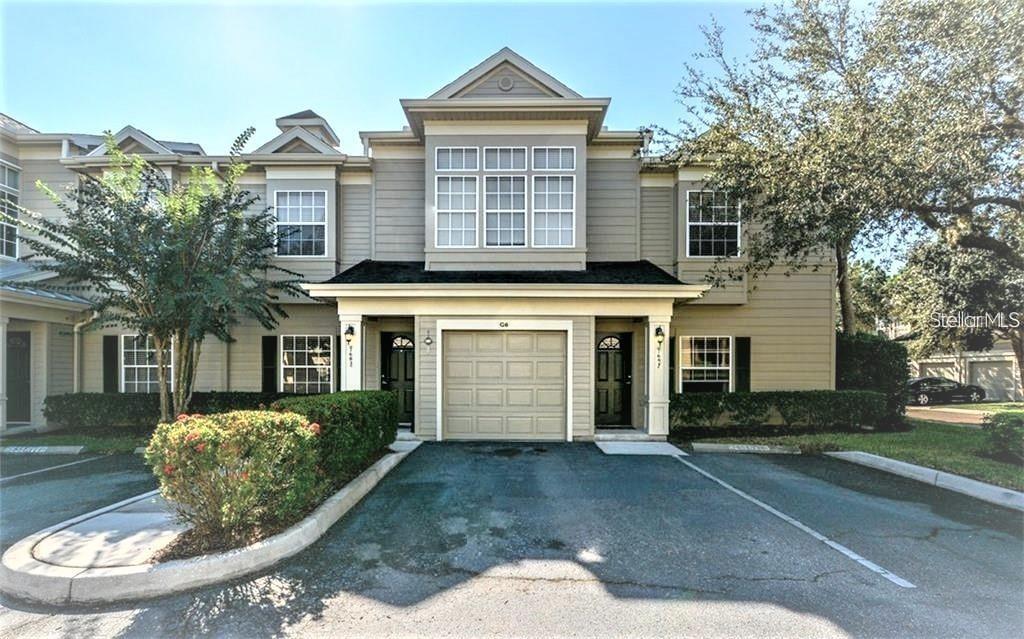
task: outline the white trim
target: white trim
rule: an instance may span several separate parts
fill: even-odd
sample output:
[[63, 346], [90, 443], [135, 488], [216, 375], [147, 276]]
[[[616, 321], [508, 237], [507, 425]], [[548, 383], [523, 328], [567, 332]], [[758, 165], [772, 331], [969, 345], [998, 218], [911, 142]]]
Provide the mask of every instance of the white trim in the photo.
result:
[[[481, 186], [478, 175], [457, 174], [446, 174], [442, 175], [435, 175], [434, 190], [434, 247], [441, 250], [454, 249], [480, 248], [480, 233], [481, 223], [480, 219], [481, 201]], [[438, 204], [439, 191], [438, 187], [440, 179], [451, 179], [454, 178], [473, 179], [476, 205], [473, 211], [474, 219], [474, 244], [442, 245], [438, 242], [439, 232], [438, 220], [440, 213], [469, 213], [469, 210], [439, 209]]]
[[[452, 172], [456, 173], [460, 172], [479, 171], [481, 166], [480, 161], [481, 161], [479, 147], [473, 146], [437, 146], [434, 150], [434, 160], [435, 158], [434, 168], [435, 172]], [[439, 168], [439, 150], [449, 150], [447, 151], [459, 150], [463, 151], [472, 150], [476, 159], [476, 165], [471, 168], [463, 166], [462, 168]], [[465, 153], [462, 158], [465, 160]]]
[[[125, 386], [126, 382], [125, 377], [125, 373], [126, 365], [124, 359], [124, 339], [129, 337], [133, 338], [144, 337], [148, 343], [150, 335], [141, 335], [137, 333], [123, 333], [119, 335], [118, 344], [119, 389], [119, 393], [126, 393]], [[170, 360], [167, 365], [169, 376], [169, 383], [170, 389], [173, 393], [174, 387], [174, 341], [172, 337], [169, 350]], [[144, 365], [132, 364], [130, 368], [159, 368], [158, 364], [148, 365]], [[151, 394], [147, 391], [146, 393], [140, 393], [134, 392], [130, 394]], [[139, 352], [137, 348], [135, 352]]]
[[339, 182], [343, 185], [372, 185], [372, 173], [348, 173], [342, 172]]
[[[274, 211], [275, 225], [275, 247], [274, 259], [297, 259], [320, 258], [328, 257], [330, 253], [329, 249], [330, 243], [328, 219], [332, 216], [328, 191], [324, 189], [274, 189], [273, 194], [273, 200], [272, 207]], [[324, 222], [281, 222], [278, 217], [277, 197], [279, 193], [299, 193], [301, 202], [301, 193], [324, 193]], [[324, 226], [324, 252], [320, 254], [279, 254], [279, 235], [278, 230], [281, 225], [290, 226]]]
[[431, 99], [442, 98], [451, 98], [489, 74], [504, 63], [508, 63], [529, 79], [552, 93], [564, 98], [580, 98], [580, 95], [509, 48], [503, 48], [466, 72], [431, 95]]
[[289, 180], [312, 179], [334, 180], [336, 176], [336, 168], [332, 166], [325, 167], [321, 166], [296, 166], [292, 167], [282, 166], [270, 166], [265, 168], [265, 180]]
[[686, 368], [693, 370], [724, 370], [723, 367], [684, 367], [683, 362], [683, 345], [685, 340], [697, 338], [704, 339], [716, 339], [729, 338], [729, 369], [728, 392], [734, 392], [735, 388], [736, 367], [735, 356], [735, 337], [730, 335], [676, 335], [676, 342], [677, 355], [676, 360], [676, 379], [677, 393], [683, 393], [683, 370]]
[[[280, 334], [278, 337], [278, 351], [277, 364], [279, 381], [278, 388], [279, 392], [284, 392], [284, 371], [285, 367], [284, 360], [284, 346], [283, 341], [285, 337], [296, 338], [315, 338], [320, 339], [325, 337], [329, 339], [330, 348], [329, 383], [330, 392], [334, 392], [335, 388], [335, 368], [337, 364], [335, 350], [336, 335], [330, 334]], [[320, 366], [312, 366], [306, 365], [302, 366], [292, 365], [287, 366], [293, 369], [301, 368], [312, 369], [323, 368]], [[316, 394], [314, 393], [304, 393], [307, 394]]]
[[673, 187], [677, 179], [672, 175], [660, 174], [640, 173], [640, 185], [642, 188], [659, 187]]
[[[524, 173], [528, 170], [529, 164], [529, 155], [530, 151], [528, 147], [524, 146], [484, 146], [481, 155], [483, 161], [480, 168], [485, 172], [519, 172]], [[505, 150], [513, 151], [518, 149], [523, 150], [523, 164], [522, 168], [493, 168], [490, 169], [486, 167], [486, 158], [488, 150], [494, 150], [498, 152], [498, 159], [500, 163], [500, 151]], [[511, 157], [514, 162], [514, 153]]]
[[[575, 174], [554, 173], [532, 176], [530, 192], [533, 198], [536, 194], [536, 182], [538, 178], [570, 178], [572, 182], [573, 207], [571, 211], [572, 217], [572, 242], [568, 245], [559, 244], [555, 245], [546, 244], [542, 245], [537, 244], [535, 236], [530, 238], [529, 245], [534, 248], [546, 250], [553, 249], [572, 249], [576, 247], [578, 218], [577, 213], [577, 182]], [[535, 201], [528, 202], [531, 218], [530, 231], [536, 230], [536, 215], [538, 211], [535, 205]], [[541, 212], [547, 213], [551, 212], [562, 213], [567, 211], [563, 209], [541, 209]]]
[[[524, 135], [528, 134], [541, 135], [588, 135], [588, 126], [585, 118], [566, 115], [564, 119], [544, 121], [536, 120], [518, 120], [498, 119], [478, 120], [458, 121], [425, 119], [423, 126], [425, 136], [442, 135]], [[462, 102], [461, 98], [456, 103]]]
[[[529, 222], [529, 199], [530, 195], [529, 182], [525, 174], [501, 174], [497, 175], [483, 175], [482, 202], [482, 217], [483, 231], [482, 246], [489, 249], [523, 249], [531, 246], [529, 235], [531, 226]], [[523, 179], [524, 197], [524, 206], [522, 210], [524, 225], [524, 239], [521, 245], [512, 244], [508, 245], [494, 244], [489, 244], [487, 240], [487, 190], [486, 186], [487, 180], [493, 178], [500, 180], [506, 178], [512, 179], [519, 178]], [[500, 208], [494, 209], [495, 214], [507, 213], [514, 214], [518, 212], [515, 208], [506, 210]]]
[[504, 331], [553, 331], [566, 333], [566, 441], [573, 442], [573, 320], [516, 320], [448, 319], [450, 320], [437, 320], [435, 329], [436, 333], [436, 441], [443, 441], [443, 388], [444, 384], [443, 369], [444, 354], [443, 345], [443, 335], [445, 330], [468, 330], [479, 331], [483, 330]]
[[[115, 144], [119, 146], [126, 139], [131, 138], [142, 146], [144, 146], [154, 154], [161, 155], [173, 155], [172, 151], [155, 139], [138, 129], [129, 125], [121, 129], [114, 137]], [[93, 157], [102, 156], [107, 154], [107, 146], [105, 141], [89, 153], [84, 157]]]
[[3, 164], [15, 169], [19, 171], [20, 172], [23, 170], [22, 167], [16, 164], [6, 160], [0, 158], [0, 164]]
[[715, 193], [715, 190], [703, 189], [686, 190], [686, 197], [685, 208], [682, 213], [685, 237], [684, 241], [686, 258], [705, 260], [712, 260], [722, 258], [735, 258], [740, 256], [742, 252], [742, 202], [737, 202], [737, 221], [734, 223], [730, 222], [720, 223], [693, 223], [702, 226], [721, 226], [732, 225], [736, 226], [737, 232], [737, 242], [736, 255], [691, 255], [690, 250], [690, 237], [689, 205], [691, 193]]
[[[556, 172], [575, 171], [577, 168], [577, 155], [575, 146], [533, 146], [530, 150], [530, 166], [533, 171], [538, 172], [544, 172], [545, 176], [549, 172]], [[546, 168], [541, 169], [536, 166], [536, 154], [537, 150], [544, 150], [549, 152], [552, 150], [557, 150], [560, 152], [566, 150], [572, 150], [572, 167]]]
[[252, 154], [272, 154], [296, 140], [300, 140], [316, 152], [327, 155], [342, 155], [339, 151], [307, 130], [299, 126], [293, 126], [270, 140], [255, 150]]

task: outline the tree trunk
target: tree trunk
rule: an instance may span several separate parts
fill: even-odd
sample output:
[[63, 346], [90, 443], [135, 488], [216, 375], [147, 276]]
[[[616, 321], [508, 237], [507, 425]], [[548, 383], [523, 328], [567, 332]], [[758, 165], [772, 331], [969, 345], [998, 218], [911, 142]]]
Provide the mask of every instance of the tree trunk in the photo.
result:
[[835, 249], [837, 265], [837, 282], [840, 308], [842, 332], [846, 334], [856, 333], [856, 321], [853, 302], [853, 294], [852, 283], [850, 278], [849, 253], [850, 248], [849, 243], [841, 242], [836, 244]]
[[173, 405], [175, 414], [187, 413], [192, 398], [197, 367], [201, 348], [201, 344], [188, 336], [187, 331], [179, 331], [176, 335], [175, 342], [174, 363], [174, 376], [175, 382], [173, 396]]
[[161, 422], [167, 422], [171, 421], [171, 409], [172, 403], [169, 394], [169, 380], [167, 378], [167, 372], [166, 339], [162, 337], [153, 336], [153, 342], [155, 350], [159, 388]]
[[1008, 335], [1016, 360], [1018, 375], [1017, 383], [1024, 389], [1024, 327], [1020, 327], [1009, 331]]

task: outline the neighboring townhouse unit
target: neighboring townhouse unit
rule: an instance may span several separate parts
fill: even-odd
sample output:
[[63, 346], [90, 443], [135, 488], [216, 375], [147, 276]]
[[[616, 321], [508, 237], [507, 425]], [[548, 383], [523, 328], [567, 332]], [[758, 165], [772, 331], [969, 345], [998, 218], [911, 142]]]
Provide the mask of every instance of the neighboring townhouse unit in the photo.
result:
[[[245, 185], [275, 210], [282, 238], [276, 250], [281, 264], [304, 275], [310, 298], [292, 300], [278, 329], [272, 333], [249, 321], [236, 329], [234, 342], [204, 344], [197, 390], [268, 390], [303, 393], [350, 389], [390, 389], [399, 393], [403, 422], [425, 439], [588, 440], [605, 428], [632, 428], [653, 439], [667, 435], [669, 394], [718, 390], [825, 389], [834, 388], [834, 266], [736, 281], [712, 289], [703, 278], [719, 256], [740, 264], [746, 228], [738, 221], [740, 204], [703, 188], [703, 169], [644, 158], [645, 132], [608, 130], [602, 125], [611, 99], [584, 97], [507, 48], [501, 50], [427, 98], [401, 100], [408, 125], [392, 131], [362, 132], [362, 155], [344, 154], [328, 122], [311, 110], [277, 119], [280, 134], [249, 154]], [[50, 301], [41, 291], [2, 289], [8, 423], [44, 424], [39, 408], [46, 394], [69, 391], [154, 392], [157, 387], [151, 342], [116, 329], [88, 330], [77, 297]], [[57, 213], [30, 185], [39, 177], [54, 186], [75, 181], [77, 173], [102, 171], [108, 161], [102, 140], [93, 136], [39, 134], [7, 123], [2, 130], [3, 166], [18, 175], [13, 193], [26, 207]], [[120, 147], [144, 156], [177, 180], [193, 165], [226, 161], [193, 145], [161, 141], [129, 126], [115, 136]], [[0, 274], [25, 267], [11, 262]]]

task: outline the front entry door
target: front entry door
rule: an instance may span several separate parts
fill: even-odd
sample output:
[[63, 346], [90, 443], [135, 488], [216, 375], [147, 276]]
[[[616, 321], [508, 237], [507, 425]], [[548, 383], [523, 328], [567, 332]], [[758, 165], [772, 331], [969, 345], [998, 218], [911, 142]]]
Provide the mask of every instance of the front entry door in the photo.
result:
[[31, 422], [30, 365], [30, 353], [31, 333], [26, 331], [8, 331], [6, 342], [6, 383], [7, 405], [7, 421], [11, 423]]
[[414, 412], [414, 372], [415, 368], [413, 335], [406, 333], [392, 333], [384, 332], [382, 336], [381, 351], [382, 373], [382, 389], [395, 391], [398, 395], [399, 407], [399, 422], [403, 424], [412, 424]]
[[598, 334], [596, 349], [596, 400], [595, 421], [597, 425], [631, 425], [631, 333], [613, 333], [611, 334]]

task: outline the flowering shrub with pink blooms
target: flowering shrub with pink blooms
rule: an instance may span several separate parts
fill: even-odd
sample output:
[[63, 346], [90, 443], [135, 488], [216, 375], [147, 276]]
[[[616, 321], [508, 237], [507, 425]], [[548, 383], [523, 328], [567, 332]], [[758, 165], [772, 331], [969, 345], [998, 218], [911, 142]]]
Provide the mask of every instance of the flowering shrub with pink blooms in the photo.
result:
[[176, 421], [158, 425], [146, 451], [146, 458], [159, 480], [161, 493], [175, 505], [182, 520], [193, 525], [195, 536], [211, 537], [232, 546], [249, 543], [301, 518], [325, 496], [329, 486], [319, 466], [319, 425], [294, 412], [236, 411], [209, 415], [179, 415]]

